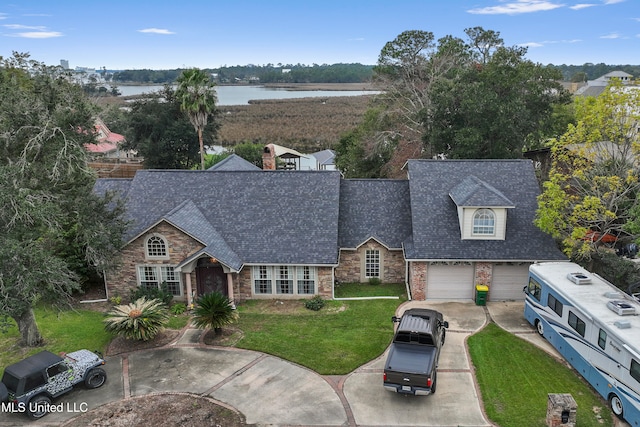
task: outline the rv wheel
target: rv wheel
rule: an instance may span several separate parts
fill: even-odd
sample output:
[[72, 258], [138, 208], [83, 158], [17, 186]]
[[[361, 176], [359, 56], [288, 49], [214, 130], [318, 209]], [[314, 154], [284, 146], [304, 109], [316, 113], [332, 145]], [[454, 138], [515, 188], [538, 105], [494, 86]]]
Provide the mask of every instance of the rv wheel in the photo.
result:
[[612, 412], [619, 418], [622, 419], [623, 417], [623, 411], [624, 413], [622, 401], [620, 399], [616, 394], [612, 394], [609, 398], [609, 401]]
[[544, 334], [544, 327], [540, 319], [536, 319], [535, 324], [535, 326], [539, 335], [543, 336]]

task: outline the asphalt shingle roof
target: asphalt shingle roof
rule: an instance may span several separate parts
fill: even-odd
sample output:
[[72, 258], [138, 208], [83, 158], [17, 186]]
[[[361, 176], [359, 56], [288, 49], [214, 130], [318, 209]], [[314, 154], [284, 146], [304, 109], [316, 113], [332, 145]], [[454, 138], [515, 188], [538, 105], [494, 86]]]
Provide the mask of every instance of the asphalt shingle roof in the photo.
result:
[[253, 164], [241, 157], [235, 154], [230, 155], [221, 161], [215, 164], [207, 170], [211, 171], [252, 171], [261, 170], [259, 167]]
[[[411, 198], [412, 236], [405, 241], [405, 255], [408, 259], [445, 260], [530, 261], [537, 260], [565, 260], [564, 256], [557, 248], [552, 238], [533, 225], [539, 189], [531, 160], [408, 160], [409, 183]], [[492, 187], [511, 201], [515, 207], [507, 211], [506, 240], [462, 240], [456, 206], [450, 195], [451, 191], [472, 175]]]
[[402, 242], [411, 234], [411, 216], [409, 194], [409, 182], [404, 180], [364, 179], [344, 179], [340, 187], [339, 244], [341, 248], [355, 248], [364, 243], [372, 237], [389, 248], [402, 248]]
[[489, 207], [513, 207], [514, 203], [509, 200], [506, 196], [492, 186], [481, 180], [474, 175], [470, 175], [462, 180], [459, 184], [452, 189], [450, 193], [451, 198], [453, 199], [457, 206], [464, 207], [476, 207], [480, 206]]
[[[124, 241], [130, 241], [164, 218], [178, 222], [205, 240], [217, 240], [214, 230], [222, 238], [225, 245], [245, 263], [286, 264], [336, 264], [338, 257], [338, 217], [340, 173], [328, 171], [319, 172], [311, 171], [207, 171], [143, 170], [137, 172], [128, 191], [127, 214], [132, 223]], [[195, 208], [203, 215], [190, 220], [185, 213]], [[208, 222], [212, 229], [195, 232], [203, 222]], [[192, 205], [179, 206], [186, 201], [191, 201]]]

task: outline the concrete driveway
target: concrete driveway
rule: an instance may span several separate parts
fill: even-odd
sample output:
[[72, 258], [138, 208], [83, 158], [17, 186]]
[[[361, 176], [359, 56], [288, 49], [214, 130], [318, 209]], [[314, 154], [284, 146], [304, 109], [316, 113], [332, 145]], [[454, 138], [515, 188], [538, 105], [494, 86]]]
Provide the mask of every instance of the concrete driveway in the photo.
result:
[[[298, 365], [261, 353], [231, 348], [211, 348], [200, 343], [201, 331], [189, 329], [174, 343], [159, 349], [141, 351], [109, 359], [107, 366], [109, 381], [100, 389], [88, 391], [80, 388], [56, 401], [71, 404], [85, 403], [89, 410], [104, 404], [126, 398], [154, 393], [187, 392], [212, 398], [243, 413], [249, 424], [279, 426], [491, 426], [484, 415], [465, 344], [467, 337], [484, 326], [489, 317], [506, 329], [542, 346], [547, 345], [523, 319], [523, 303], [490, 303], [484, 308], [469, 302], [408, 302], [399, 308], [398, 315], [408, 308], [419, 307], [431, 308], [441, 311], [450, 325], [440, 359], [437, 394], [429, 396], [405, 396], [386, 391], [382, 386], [382, 372], [386, 353], [345, 376], [322, 376]], [[60, 425], [78, 413], [52, 413], [29, 426]], [[0, 422], [0, 426], [24, 425], [27, 420], [22, 414], [7, 414]]]

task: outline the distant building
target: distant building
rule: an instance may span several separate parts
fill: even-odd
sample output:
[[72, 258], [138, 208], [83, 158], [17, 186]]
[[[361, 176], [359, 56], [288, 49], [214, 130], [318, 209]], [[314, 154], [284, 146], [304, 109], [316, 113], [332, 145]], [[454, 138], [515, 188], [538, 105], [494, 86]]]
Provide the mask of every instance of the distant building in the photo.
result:
[[593, 80], [589, 80], [586, 84], [575, 91], [575, 95], [580, 96], [592, 96], [596, 97], [600, 95], [611, 81], [613, 78], [621, 81], [623, 85], [631, 85], [633, 82], [633, 77], [632, 75], [622, 71], [613, 71]]
[[65, 69], [68, 70], [70, 68], [69, 65], [69, 61], [64, 59], [61, 59], [60, 62], [60, 66]]

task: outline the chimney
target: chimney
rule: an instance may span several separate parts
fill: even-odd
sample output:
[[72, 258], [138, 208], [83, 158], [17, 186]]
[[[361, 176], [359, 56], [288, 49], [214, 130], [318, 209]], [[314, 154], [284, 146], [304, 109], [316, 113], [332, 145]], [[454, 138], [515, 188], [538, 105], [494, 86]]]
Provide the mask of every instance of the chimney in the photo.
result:
[[263, 170], [276, 170], [275, 148], [273, 144], [269, 144], [264, 147], [262, 156], [263, 166]]

